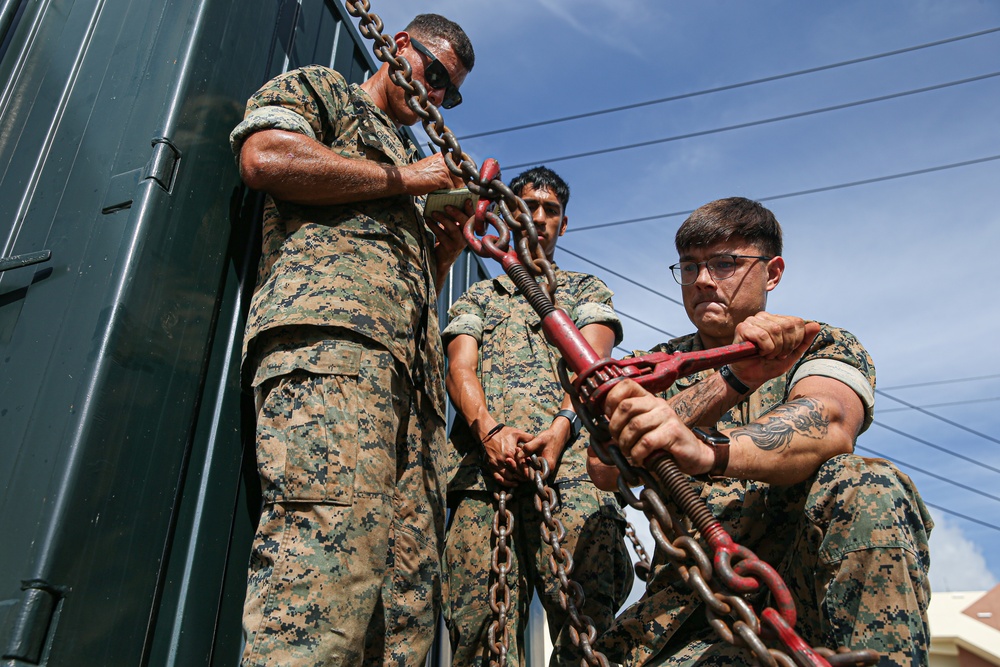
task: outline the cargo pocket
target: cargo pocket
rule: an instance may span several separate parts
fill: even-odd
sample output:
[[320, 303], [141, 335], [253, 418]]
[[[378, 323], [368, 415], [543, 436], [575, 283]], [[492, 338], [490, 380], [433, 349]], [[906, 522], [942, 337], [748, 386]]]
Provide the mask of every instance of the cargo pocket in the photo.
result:
[[354, 480], [358, 449], [358, 432], [360, 347], [355, 354], [347, 354], [331, 373], [320, 375], [298, 371], [279, 379], [276, 386], [267, 394], [258, 421], [257, 455], [265, 502], [318, 502], [349, 505], [353, 502]]

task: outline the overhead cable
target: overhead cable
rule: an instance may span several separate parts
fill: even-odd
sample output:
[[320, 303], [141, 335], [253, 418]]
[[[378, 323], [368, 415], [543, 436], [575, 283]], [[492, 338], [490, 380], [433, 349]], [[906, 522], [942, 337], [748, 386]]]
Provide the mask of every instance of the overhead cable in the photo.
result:
[[[994, 161], [1000, 159], [1000, 155], [990, 156], [922, 169], [844, 183], [798, 191], [794, 192], [757, 198], [761, 202], [770, 201], [841, 189], [941, 171]], [[674, 212], [619, 221], [566, 229], [566, 234], [570, 233], [623, 225], [663, 218], [688, 215], [694, 211], [692, 210]]]
[[592, 265], [597, 267], [607, 273], [615, 276], [633, 285], [641, 288], [673, 303], [682, 306], [682, 302], [661, 292], [655, 290], [640, 282], [627, 277], [611, 269], [589, 259], [579, 254], [560, 246], [559, 248], [560, 252], [564, 252]]
[[946, 454], [963, 460], [976, 466], [993, 472], [1000, 473], [1000, 469], [997, 468], [978, 460], [953, 451], [950, 449], [930, 442], [913, 435], [886, 425], [876, 420], [871, 423], [880, 427], [924, 445], [942, 452]]
[[996, 530], [1000, 531], [1000, 526], [995, 525], [957, 512], [936, 504], [934, 504], [925, 500], [924, 503], [927, 506], [980, 525]]
[[[970, 405], [977, 403], [1000, 401], [1000, 396], [987, 398], [964, 400], [923, 405], [920, 407], [927, 408], [946, 407]], [[876, 411], [878, 415], [909, 410], [913, 408], [905, 407], [898, 408], [883, 408]]]
[[954, 427], [987, 440], [1000, 445], [1000, 439], [970, 428], [962, 424], [938, 415], [923, 408], [915, 405], [886, 393], [885, 391], [876, 389], [875, 393], [886, 397], [920, 413], [941, 421]]
[[895, 457], [891, 457], [870, 448], [859, 445], [856, 445], [856, 449], [865, 451], [873, 454], [881, 458], [889, 460], [896, 464], [935, 478], [942, 481], [957, 487], [977, 494], [990, 499], [1000, 502], [1000, 497], [962, 483], [903, 461]]
[[635, 103], [523, 124], [497, 129], [463, 135], [457, 138], [463, 140], [504, 133], [628, 110], [636, 108], [697, 97], [814, 73], [903, 54], [981, 36], [1000, 31], [1000, 26], [988, 29], [945, 39], [877, 54], [795, 71], [737, 83]]
[[973, 77], [934, 85], [831, 106], [721, 127], [628, 144], [537, 160], [511, 165], [505, 165], [506, 169], [515, 169], [543, 164], [547, 164], [622, 151], [686, 139], [704, 136], [780, 122], [899, 98], [966, 84], [1000, 76], [999, 71]]
[[944, 384], [959, 383], [1000, 378], [1000, 374], [991, 374], [989, 375], [974, 376], [954, 379], [929, 381], [888, 387], [883, 389], [885, 391], [895, 391], [899, 390], [919, 387], [934, 386]]

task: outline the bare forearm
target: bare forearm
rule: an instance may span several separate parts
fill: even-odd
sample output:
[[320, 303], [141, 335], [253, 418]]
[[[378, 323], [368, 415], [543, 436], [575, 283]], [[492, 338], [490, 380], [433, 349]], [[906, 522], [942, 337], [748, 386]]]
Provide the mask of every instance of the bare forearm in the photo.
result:
[[412, 165], [399, 166], [361, 159], [346, 158], [317, 141], [300, 134], [278, 130], [266, 130], [252, 134], [246, 140], [240, 154], [241, 175], [249, 187], [266, 192], [279, 199], [307, 205], [330, 205], [406, 194], [420, 195], [451, 184], [451, 178], [432, 160], [423, 160]]
[[745, 479], [751, 479], [779, 485], [795, 484], [812, 476], [822, 463], [836, 455], [852, 451], [855, 436], [837, 413], [836, 405], [818, 398], [802, 397], [778, 407], [762, 418], [750, 424], [734, 429], [728, 433], [731, 440], [729, 465], [725, 475]]
[[447, 375], [446, 382], [447, 390], [459, 413], [466, 421], [474, 433], [481, 439], [498, 423], [487, 409], [485, 394], [481, 384], [475, 372], [468, 369], [451, 367]]
[[702, 381], [668, 399], [668, 403], [680, 419], [689, 427], [698, 426], [713, 426], [734, 406], [741, 400], [742, 396], [730, 387], [717, 372]]

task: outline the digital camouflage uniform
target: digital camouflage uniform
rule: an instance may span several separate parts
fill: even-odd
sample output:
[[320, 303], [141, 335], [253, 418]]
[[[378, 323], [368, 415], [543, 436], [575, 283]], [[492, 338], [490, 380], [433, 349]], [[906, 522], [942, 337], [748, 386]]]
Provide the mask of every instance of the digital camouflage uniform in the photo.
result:
[[[791, 589], [798, 611], [797, 631], [809, 645], [878, 650], [882, 665], [927, 665], [930, 639], [925, 613], [930, 599], [928, 538], [933, 523], [912, 481], [887, 461], [846, 454], [829, 459], [811, 479], [791, 486], [774, 486], [760, 482], [731, 479], [703, 482], [690, 478], [701, 487], [701, 494], [729, 534], [775, 568]], [[679, 579], [674, 567], [657, 556], [654, 575], [642, 600], [625, 610], [599, 644], [611, 660], [630, 665], [752, 665], [750, 651], [725, 644], [707, 625], [703, 607]], [[807, 353], [787, 374], [767, 382], [725, 415], [717, 427], [727, 429], [750, 423], [786, 401], [793, 384], [809, 374], [838, 378], [857, 392], [866, 409], [863, 431], [871, 424], [876, 372], [871, 358], [851, 333], [824, 325]], [[658, 346], [655, 353], [703, 349], [696, 334]], [[709, 376], [711, 369], [679, 380], [663, 396], [669, 397]]]
[[[479, 342], [478, 374], [490, 414], [499, 421], [533, 435], [549, 428], [565, 396], [556, 372], [561, 353], [544, 339], [539, 317], [506, 275], [474, 284], [449, 310], [450, 322], [443, 335], [446, 340], [465, 333]], [[460, 415], [456, 418], [451, 440], [462, 459], [447, 491], [451, 513], [444, 559], [445, 600], [444, 612], [450, 633], [455, 666], [480, 665], [487, 650], [487, 631], [494, 618], [489, 605], [490, 567], [493, 545], [491, 528], [497, 505], [492, 494], [498, 487], [488, 472], [482, 447]], [[624, 516], [613, 494], [598, 490], [590, 481], [586, 469], [586, 444], [582, 439], [568, 446], [550, 480], [560, 505], [553, 514], [565, 525], [567, 537], [561, 542], [576, 562], [573, 578], [583, 586], [587, 602], [581, 611], [593, 619], [599, 633], [608, 627], [629, 593], [633, 580], [631, 561], [624, 542]], [[508, 656], [510, 665], [524, 664], [523, 636], [531, 598], [536, 588], [545, 609], [554, 646], [551, 665], [579, 665], [582, 657], [570, 639], [568, 618], [558, 602], [558, 582], [549, 568], [550, 547], [541, 540], [541, 516], [534, 506], [535, 485], [524, 482], [513, 491], [514, 530], [510, 542], [513, 563], [507, 579], [511, 589]], [[556, 269], [557, 301], [579, 328], [600, 322], [614, 329], [616, 342], [621, 338], [621, 324], [611, 305], [611, 291], [595, 276]]]
[[[413, 196], [398, 196], [340, 205], [310, 206], [267, 198], [263, 222], [263, 250], [244, 340], [244, 376], [258, 400], [257, 457], [264, 504], [251, 558], [243, 625], [247, 641], [243, 665], [421, 665], [432, 641], [440, 589], [440, 551], [444, 530], [445, 458], [443, 356], [436, 313], [431, 238]], [[416, 150], [363, 90], [328, 68], [312, 66], [282, 74], [266, 84], [248, 102], [245, 120], [232, 132], [231, 143], [237, 156], [246, 137], [259, 130], [280, 129], [310, 136], [345, 157], [401, 165], [414, 161]]]

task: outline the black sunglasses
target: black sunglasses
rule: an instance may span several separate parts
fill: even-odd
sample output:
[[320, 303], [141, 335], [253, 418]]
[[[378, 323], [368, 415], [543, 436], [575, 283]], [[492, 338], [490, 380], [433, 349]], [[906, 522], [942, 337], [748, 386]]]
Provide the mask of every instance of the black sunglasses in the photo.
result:
[[434, 89], [445, 89], [445, 95], [441, 106], [447, 109], [453, 108], [462, 103], [462, 97], [457, 87], [453, 84], [446, 68], [427, 48], [414, 37], [410, 36], [410, 43], [421, 53], [430, 59], [429, 64], [424, 67], [424, 77], [427, 85]]

